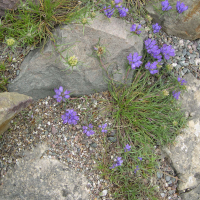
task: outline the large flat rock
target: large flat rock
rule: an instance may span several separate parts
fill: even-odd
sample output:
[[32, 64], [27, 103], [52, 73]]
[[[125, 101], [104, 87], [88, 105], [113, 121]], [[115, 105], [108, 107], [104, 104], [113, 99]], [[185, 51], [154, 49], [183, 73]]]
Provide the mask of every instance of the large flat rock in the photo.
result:
[[[131, 53], [138, 52], [141, 56], [143, 47], [143, 41], [146, 35], [143, 29], [141, 36], [136, 35], [132, 36], [130, 32], [131, 23], [130, 25], [122, 19], [114, 18], [109, 19], [103, 15], [99, 15], [90, 25], [86, 25], [83, 33], [83, 26], [79, 24], [66, 25], [59, 27], [54, 31], [57, 47], [61, 54], [55, 51], [53, 43], [50, 40], [46, 45], [42, 53], [40, 48], [29, 53], [22, 63], [20, 75], [10, 84], [8, 86], [8, 90], [31, 96], [34, 99], [39, 99], [54, 95], [54, 88], [61, 86], [70, 91], [75, 96], [79, 96], [107, 90], [108, 86], [106, 81], [108, 77], [97, 58], [92, 55], [94, 51], [94, 46], [100, 41], [101, 44], [106, 47], [107, 54], [102, 60], [106, 69], [108, 70], [109, 76], [119, 83], [124, 82], [126, 71], [127, 56]], [[78, 59], [80, 61], [77, 66], [72, 69], [62, 57], [66, 58], [66, 55], [71, 56], [75, 55]], [[130, 79], [127, 83], [131, 82], [133, 71], [131, 70], [128, 77]]]
[[182, 108], [188, 118], [188, 127], [182, 130], [181, 134], [177, 136], [173, 145], [163, 148], [163, 149], [171, 159], [173, 166], [178, 174], [178, 177], [182, 180], [179, 181], [178, 190], [182, 193], [181, 197], [186, 200], [198, 200], [200, 197], [199, 189], [200, 181], [200, 81], [198, 80], [190, 73], [185, 76], [184, 78], [187, 82], [186, 86], [188, 91], [184, 93], [181, 98]]
[[44, 144], [40, 145], [32, 151], [26, 153], [24, 158], [20, 159], [17, 164], [13, 170], [9, 170], [7, 174], [3, 179], [3, 185], [0, 186], [0, 200], [19, 200], [24, 199], [29, 200], [51, 200], [55, 199], [60, 200], [89, 200], [89, 192], [86, 187], [87, 181], [83, 174], [77, 173], [55, 159], [41, 158], [43, 152], [49, 148]]

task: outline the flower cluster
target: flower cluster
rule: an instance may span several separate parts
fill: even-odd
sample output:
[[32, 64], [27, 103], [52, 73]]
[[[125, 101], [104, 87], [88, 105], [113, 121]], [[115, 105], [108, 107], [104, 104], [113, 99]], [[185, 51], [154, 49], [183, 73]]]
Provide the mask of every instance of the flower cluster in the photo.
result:
[[121, 166], [123, 162], [123, 161], [121, 157], [118, 157], [116, 163], [114, 163], [112, 167], [109, 168], [112, 169], [118, 166]]
[[145, 41], [145, 48], [146, 48], [148, 53], [156, 59], [158, 59], [158, 62], [160, 62], [162, 57], [160, 53], [161, 53], [161, 51], [157, 45], [157, 44], [156, 40], [151, 40], [150, 38], [146, 40]]
[[74, 109], [69, 110], [71, 109], [67, 109], [65, 114], [61, 116], [62, 119], [64, 124], [67, 123], [76, 125], [78, 120], [79, 120], [79, 116], [78, 118], [76, 111], [72, 110]]
[[74, 54], [73, 56], [71, 56], [68, 60], [68, 64], [71, 66], [76, 66], [78, 61], [78, 60], [75, 56]]
[[128, 143], [124, 148], [125, 153], [126, 152], [131, 150], [131, 147]]
[[152, 63], [149, 63], [151, 62], [146, 63], [145, 68], [148, 69], [151, 74], [153, 74], [158, 73], [157, 66], [158, 63], [156, 61]]
[[141, 26], [140, 23], [138, 26], [135, 24], [134, 23], [130, 29], [130, 31], [135, 33], [139, 35], [139, 34], [142, 32], [138, 30], [142, 27]]
[[6, 44], [9, 46], [13, 46], [15, 44], [15, 40], [11, 38], [6, 40]]
[[[138, 165], [137, 164], [135, 171], [134, 169], [134, 173], [135, 173], [140, 169]], [[140, 157], [137, 158], [141, 161], [142, 161], [142, 158]]]
[[130, 52], [129, 56], [127, 56], [128, 61], [129, 59], [129, 64], [130, 64], [132, 69], [135, 69], [136, 67], [140, 67], [140, 66], [142, 63], [140, 59], [143, 57], [141, 56], [139, 56], [137, 52], [132, 55]]
[[179, 13], [181, 13], [187, 10], [188, 8], [188, 6], [184, 5], [185, 4], [180, 2], [180, 1], [177, 1], [176, 8]]
[[162, 8], [163, 11], [167, 11], [171, 9], [172, 9], [172, 8], [169, 3], [168, 0], [164, 0], [166, 1], [161, 2]]
[[92, 124], [89, 124], [88, 128], [87, 126], [83, 126], [83, 133], [84, 133], [88, 136], [90, 136], [94, 134], [95, 132], [92, 130], [93, 126]]
[[56, 94], [57, 95], [52, 96], [57, 99], [57, 102], [61, 102], [63, 99], [64, 103], [66, 100], [64, 99], [68, 99], [70, 97], [69, 95], [70, 91], [65, 90], [67, 91], [63, 92], [63, 87], [61, 86], [60, 85], [59, 89], [54, 89], [54, 90]]
[[166, 60], [169, 60], [170, 56], [175, 56], [175, 51], [171, 46], [171, 45], [164, 44], [162, 48], [161, 47], [161, 51], [164, 56]]
[[110, 7], [109, 5], [107, 9], [105, 5], [104, 9], [104, 13], [108, 18], [112, 18], [111, 17], [113, 14], [115, 9], [113, 9], [115, 8], [111, 9], [111, 5]]
[[99, 125], [99, 128], [103, 129], [101, 131], [102, 133], [106, 133], [108, 131], [105, 129], [107, 126], [106, 122], [105, 124], [101, 125]]
[[[118, 11], [120, 15], [120, 17], [126, 17], [128, 10], [128, 8], [122, 7], [121, 3], [123, 2], [120, 0], [115, 0], [113, 3], [118, 10]], [[113, 14], [115, 10], [115, 8], [112, 8], [111, 10], [111, 5], [109, 5], [107, 9], [105, 5], [104, 9], [104, 13], [108, 18], [112, 18], [111, 17]]]
[[161, 27], [162, 26], [157, 25], [159, 24], [157, 23], [152, 25], [153, 31], [154, 33], [158, 33], [160, 31]]
[[183, 85], [188, 82], [186, 81], [185, 80], [180, 78], [179, 76], [177, 79], [179, 83], [180, 81], [181, 85]]
[[178, 100], [181, 92], [180, 91], [178, 92], [173, 91], [172, 93], [174, 98]]
[[[179, 1], [177, 1], [176, 8], [179, 14], [180, 13], [181, 13], [187, 10], [188, 9], [188, 5], [187, 7], [184, 3], [182, 3]], [[166, 0], [161, 2], [162, 8], [163, 11], [167, 11], [171, 9], [172, 9], [172, 5], [171, 7], [168, 1], [169, 0]]]

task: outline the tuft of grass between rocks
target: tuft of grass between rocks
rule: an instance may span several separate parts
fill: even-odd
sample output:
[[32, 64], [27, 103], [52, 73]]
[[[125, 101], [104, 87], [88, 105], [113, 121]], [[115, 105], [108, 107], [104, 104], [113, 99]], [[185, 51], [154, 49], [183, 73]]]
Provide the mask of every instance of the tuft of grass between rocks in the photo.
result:
[[[110, 168], [114, 162], [110, 154], [110, 150], [112, 143], [107, 140], [107, 133], [104, 140], [105, 152], [103, 156], [103, 160], [98, 162], [98, 168], [102, 173], [102, 177], [111, 181], [116, 186], [110, 189], [115, 199], [141, 200], [144, 199], [159, 199], [157, 187], [152, 185], [151, 178], [155, 176], [158, 164], [159, 155], [155, 151], [155, 146], [160, 147], [167, 145], [172, 144], [176, 135], [180, 133], [181, 129], [186, 125], [186, 121], [180, 108], [180, 105], [172, 95], [173, 90], [185, 91], [185, 87], [180, 84], [170, 71], [164, 65], [157, 75], [152, 75], [144, 67], [147, 62], [152, 59], [144, 51], [143, 64], [140, 68], [135, 70], [132, 85], [118, 84], [109, 81], [109, 93], [112, 98], [107, 99], [109, 106], [105, 106], [105, 110], [112, 113], [114, 123], [112, 128], [116, 131], [117, 143], [116, 152], [123, 161], [122, 165], [110, 170]], [[1, 21], [0, 30], [0, 42], [5, 45], [5, 58], [4, 62], [0, 64], [0, 88], [1, 92], [7, 91], [6, 86], [9, 80], [4, 76], [7, 66], [13, 62], [12, 56], [18, 47], [32, 46], [36, 49], [41, 43], [44, 46], [48, 39], [55, 41], [52, 32], [56, 26], [73, 22], [82, 23], [84, 28], [83, 18], [90, 18], [94, 17], [94, 13], [103, 12], [103, 5], [110, 5], [111, 1], [100, 0], [92, 1], [84, 0], [80, 1], [74, 0], [41, 0], [37, 6], [28, 0], [26, 4], [21, 3], [16, 11], [9, 11]], [[146, 0], [127, 0], [123, 3], [129, 10], [127, 18], [132, 20], [134, 23], [140, 20], [140, 16], [147, 17], [144, 7]], [[15, 43], [11, 46], [6, 45], [6, 39], [14, 39]], [[124, 148], [128, 144], [131, 146], [131, 150], [125, 152]], [[146, 18], [149, 24], [150, 26], [150, 21]], [[119, 17], [116, 13], [114, 16]]]

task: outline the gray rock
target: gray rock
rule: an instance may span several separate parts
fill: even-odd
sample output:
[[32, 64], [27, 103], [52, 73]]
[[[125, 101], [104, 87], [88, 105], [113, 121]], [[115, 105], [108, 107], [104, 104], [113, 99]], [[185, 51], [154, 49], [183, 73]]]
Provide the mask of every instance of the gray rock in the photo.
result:
[[[187, 113], [195, 112], [195, 115], [190, 117], [188, 121], [188, 127], [183, 129], [181, 134], [176, 137], [174, 144], [168, 147], [164, 147], [163, 150], [171, 160], [174, 167], [178, 175], [179, 179], [184, 180], [179, 182], [178, 189], [180, 191], [184, 191], [188, 189], [192, 189], [200, 186], [200, 156], [199, 158], [200, 152], [200, 117], [199, 119], [200, 113], [200, 81], [195, 78], [191, 73], [190, 73], [183, 77], [187, 82], [186, 86], [187, 90], [181, 97], [180, 100], [182, 107], [183, 112], [189, 112]], [[189, 196], [184, 199], [190, 199]], [[189, 195], [189, 191], [185, 195]], [[200, 195], [196, 198], [196, 199], [200, 198]], [[193, 195], [197, 195], [197, 191], [196, 193]]]
[[[108, 83], [106, 82], [107, 74], [103, 69], [97, 58], [91, 55], [94, 53], [94, 46], [100, 41], [101, 45], [105, 46], [107, 51], [106, 57], [102, 58], [102, 61], [110, 76], [117, 82], [124, 83], [124, 79], [126, 74], [125, 64], [127, 63], [127, 56], [131, 53], [137, 52], [141, 56], [143, 47], [143, 41], [146, 36], [143, 30], [140, 37], [136, 35], [132, 36], [130, 34], [130, 24], [127, 24], [124, 20], [112, 17], [109, 21], [103, 14], [93, 20], [90, 25], [86, 25], [83, 33], [83, 26], [79, 24], [75, 24], [65, 25], [55, 30], [53, 34], [57, 38], [56, 43], [61, 54], [55, 51], [53, 43], [50, 41], [46, 44], [43, 53], [40, 48], [29, 53], [22, 63], [20, 75], [10, 84], [8, 86], [8, 90], [28, 95], [37, 100], [49, 96], [53, 96], [55, 93], [53, 89], [62, 86], [73, 93], [73, 96], [79, 96], [104, 91], [108, 89]], [[67, 55], [71, 56], [75, 55], [80, 62], [73, 69], [68, 65], [64, 59]], [[133, 71], [130, 71], [127, 83], [131, 83]]]
[[157, 177], [158, 179], [162, 178], [163, 174], [162, 172], [157, 172]]
[[25, 108], [31, 103], [32, 103], [32, 98], [28, 96], [21, 94], [20, 94], [13, 92], [2, 92], [4, 93], [0, 93], [0, 135], [2, 134], [9, 128], [10, 122], [17, 114]]
[[[154, 22], [157, 23], [162, 26], [162, 28], [168, 35], [172, 35], [177, 36], [184, 39], [191, 40], [195, 40], [199, 38], [200, 38], [200, 30], [199, 26], [200, 22], [200, 11], [199, 13], [200, 7], [199, 0], [190, 0], [184, 1], [184, 5], [188, 6], [188, 10], [187, 10], [180, 14], [178, 12], [174, 12], [175, 9], [176, 11], [176, 4], [177, 0], [171, 0], [169, 5], [173, 5], [173, 10], [165, 11], [163, 15], [161, 17], [160, 12], [162, 12], [162, 9], [160, 1], [147, 1], [145, 8], [153, 19]], [[154, 8], [159, 8], [157, 12], [157, 9]]]
[[56, 159], [40, 158], [45, 151], [48, 150], [48, 146], [44, 144], [37, 147], [30, 152], [25, 153], [25, 157], [19, 160], [18, 164], [15, 169], [9, 170], [7, 174], [3, 179], [3, 184], [0, 188], [0, 200], [27, 199], [65, 199], [72, 200], [76, 199], [89, 200], [89, 193], [86, 189], [87, 182], [88, 182], [85, 176], [70, 169], [65, 165], [61, 163]]
[[200, 198], [200, 185], [197, 186], [197, 187], [191, 190], [184, 193], [180, 194], [181, 199], [184, 200], [199, 200]]
[[166, 176], [165, 179], [168, 183], [169, 182], [171, 177], [170, 176]]
[[91, 143], [90, 146], [94, 148], [97, 148], [97, 144], [95, 143]]
[[183, 49], [183, 53], [182, 51], [183, 56], [185, 56], [187, 51], [185, 50], [187, 49]]
[[116, 137], [108, 137], [108, 140], [112, 142], [116, 142], [117, 141]]

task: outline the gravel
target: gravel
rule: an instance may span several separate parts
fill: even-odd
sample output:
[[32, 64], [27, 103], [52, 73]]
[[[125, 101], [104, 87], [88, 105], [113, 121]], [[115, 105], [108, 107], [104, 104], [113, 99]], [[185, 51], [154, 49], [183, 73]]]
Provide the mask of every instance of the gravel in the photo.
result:
[[[105, 151], [104, 144], [104, 137], [97, 126], [104, 123], [108, 123], [108, 128], [112, 128], [113, 123], [111, 113], [102, 110], [110, 105], [103, 103], [102, 99], [110, 99], [110, 95], [108, 91], [99, 93], [91, 95], [87, 95], [87, 102], [85, 96], [75, 99], [70, 99], [66, 106], [64, 103], [57, 103], [56, 100], [50, 97], [36, 101], [16, 116], [11, 122], [10, 131], [6, 131], [0, 141], [0, 183], [3, 184], [3, 178], [9, 169], [13, 168], [24, 155], [24, 150], [31, 149], [38, 144], [45, 142], [49, 145], [49, 150], [42, 156], [57, 159], [66, 164], [73, 169], [84, 173], [88, 180], [88, 188], [91, 191], [90, 196], [92, 200], [97, 199], [113, 199], [110, 194], [114, 187], [106, 177], [102, 178], [100, 171], [96, 170], [97, 165], [97, 161], [102, 160], [102, 156]], [[172, 58], [167, 62], [172, 64], [174, 75], [179, 76], [183, 78], [185, 74], [192, 73], [198, 80], [200, 77], [200, 39], [193, 41], [186, 40], [173, 36], [168, 36], [162, 31], [158, 34], [154, 34], [146, 28], [146, 24], [143, 18], [142, 25], [148, 33], [150, 38], [157, 38], [160, 46], [165, 43], [172, 46], [176, 51], [176, 56]], [[158, 162], [158, 172], [151, 180], [152, 184], [157, 186], [160, 199], [169, 199], [180, 200], [176, 189], [178, 185], [178, 179], [169, 160], [163, 156], [158, 146], [154, 151], [162, 157]], [[26, 47], [24, 48], [18, 48], [13, 56], [13, 60], [8, 67], [5, 76], [12, 80], [16, 78], [20, 73], [20, 67], [25, 55], [29, 52], [32, 47]], [[73, 109], [77, 112], [80, 118], [80, 123], [74, 126], [62, 123], [61, 116], [66, 109]], [[105, 135], [107, 144], [109, 141], [111, 148], [109, 154], [112, 160], [117, 157], [118, 153], [115, 148], [117, 144], [116, 130], [111, 130]], [[93, 136], [87, 137], [82, 130], [82, 126], [90, 124], [88, 123], [92, 123], [96, 132]], [[0, 61], [4, 61], [8, 58], [5, 56], [0, 56]], [[2, 43], [0, 50], [1, 53], [5, 47]]]

